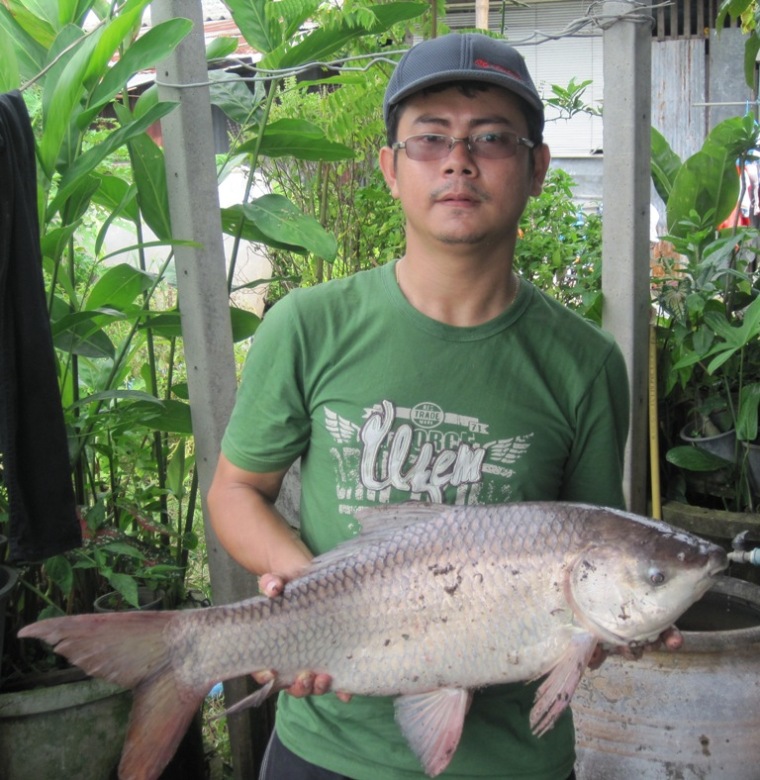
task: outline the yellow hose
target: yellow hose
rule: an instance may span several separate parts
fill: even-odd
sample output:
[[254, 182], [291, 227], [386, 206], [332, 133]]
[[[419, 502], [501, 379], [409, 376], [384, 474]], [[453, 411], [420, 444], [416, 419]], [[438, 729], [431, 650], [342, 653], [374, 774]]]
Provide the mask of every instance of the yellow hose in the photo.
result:
[[649, 331], [649, 359], [648, 404], [649, 412], [648, 416], [650, 455], [650, 468], [652, 516], [657, 519], [662, 519], [662, 514], [659, 463], [658, 423], [657, 402], [657, 376], [656, 329], [654, 324], [650, 324]]

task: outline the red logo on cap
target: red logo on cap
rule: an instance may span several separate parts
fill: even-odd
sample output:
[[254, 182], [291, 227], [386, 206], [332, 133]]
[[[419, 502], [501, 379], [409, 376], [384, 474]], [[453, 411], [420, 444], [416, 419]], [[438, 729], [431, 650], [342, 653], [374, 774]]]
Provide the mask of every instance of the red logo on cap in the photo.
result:
[[494, 64], [482, 59], [476, 59], [473, 64], [477, 67], [499, 71], [519, 81], [522, 81], [522, 77], [518, 73], [498, 65]]

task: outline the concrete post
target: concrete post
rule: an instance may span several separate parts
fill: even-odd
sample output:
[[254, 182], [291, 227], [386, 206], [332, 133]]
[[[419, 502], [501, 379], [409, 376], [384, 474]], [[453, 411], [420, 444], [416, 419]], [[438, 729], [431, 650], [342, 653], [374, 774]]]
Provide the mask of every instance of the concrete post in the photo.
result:
[[[627, 447], [624, 484], [628, 506], [632, 511], [645, 513], [647, 505], [647, 403], [649, 292], [650, 116], [651, 106], [651, 26], [641, 19], [650, 13], [646, 7], [639, 7], [635, 15], [615, 22], [605, 29], [603, 38], [604, 78], [603, 265], [603, 326], [614, 334], [624, 353], [629, 373], [632, 400], [631, 431]], [[633, 4], [608, 0], [603, 7], [604, 16], [630, 13], [634, 8]]]
[[[156, 68], [160, 99], [180, 102], [178, 108], [161, 121], [173, 236], [198, 242], [199, 248], [181, 247], [176, 248], [176, 270], [199, 481], [202, 497], [205, 531], [212, 590], [216, 603], [229, 603], [256, 593], [255, 579], [232, 561], [218, 542], [208, 522], [206, 498], [219, 453], [221, 439], [234, 402], [236, 379], [214, 151], [209, 90], [207, 86], [171, 87], [161, 83], [197, 85], [208, 81], [201, 1], [197, 0], [156, 0], [152, 5], [152, 20], [154, 24], [176, 17], [190, 18], [195, 28], [170, 57]], [[251, 744], [253, 710], [229, 719], [235, 778], [255, 777], [254, 759]], [[249, 693], [249, 685], [243, 680], [225, 683], [225, 697], [228, 705]]]

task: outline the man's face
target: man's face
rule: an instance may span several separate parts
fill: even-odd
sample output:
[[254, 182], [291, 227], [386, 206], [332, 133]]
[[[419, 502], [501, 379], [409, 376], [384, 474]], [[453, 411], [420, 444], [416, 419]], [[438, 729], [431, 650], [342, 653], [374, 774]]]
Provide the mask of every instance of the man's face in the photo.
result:
[[[403, 149], [395, 153], [387, 146], [380, 151], [380, 164], [392, 195], [400, 199], [407, 218], [407, 246], [414, 251], [419, 241], [429, 248], [489, 246], [515, 240], [519, 219], [529, 196], [540, 193], [549, 162], [549, 150], [545, 145], [532, 150], [520, 145], [513, 157], [502, 159], [486, 159], [470, 155], [464, 143], [456, 143], [444, 158], [430, 161], [412, 161]], [[520, 136], [527, 136], [527, 124], [518, 100], [511, 93], [495, 88], [475, 92], [470, 98], [453, 88], [444, 91], [414, 96], [407, 100], [399, 119], [398, 140], [405, 141], [409, 136], [430, 133], [461, 137], [488, 132], [511, 131]]]

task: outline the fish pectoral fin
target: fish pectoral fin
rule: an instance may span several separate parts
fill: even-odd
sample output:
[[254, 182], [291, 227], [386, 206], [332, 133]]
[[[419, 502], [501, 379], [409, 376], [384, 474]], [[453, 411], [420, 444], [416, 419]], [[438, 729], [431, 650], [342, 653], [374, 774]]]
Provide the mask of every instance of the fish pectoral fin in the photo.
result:
[[471, 698], [471, 691], [455, 688], [442, 688], [430, 692], [399, 696], [394, 702], [396, 720], [403, 734], [428, 775], [434, 777], [443, 772], [450, 762], [458, 745], [461, 736], [464, 720]]
[[592, 634], [583, 632], [573, 636], [560, 659], [537, 690], [535, 700], [530, 715], [530, 724], [534, 735], [540, 736], [547, 732], [554, 724], [561, 713], [567, 708], [581, 678], [587, 667], [598, 641]]
[[275, 688], [276, 678], [272, 678], [268, 683], [224, 710], [224, 711], [211, 719], [216, 719], [240, 712], [245, 709], [259, 706], [274, 692]]

